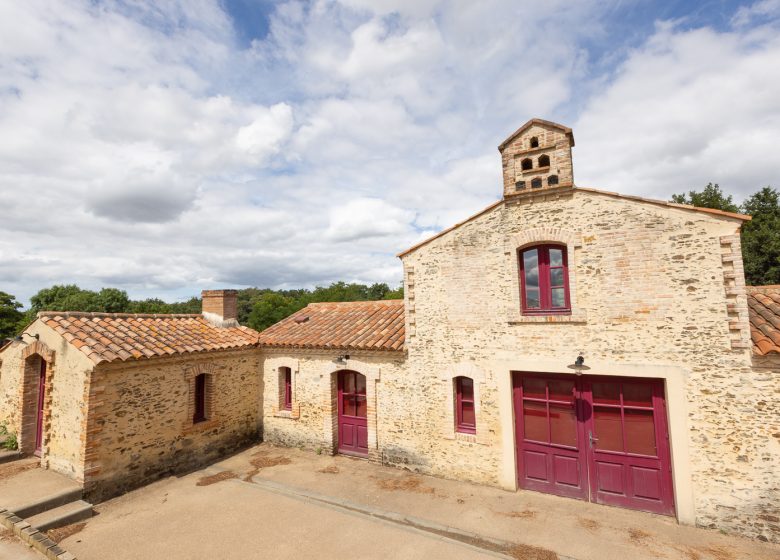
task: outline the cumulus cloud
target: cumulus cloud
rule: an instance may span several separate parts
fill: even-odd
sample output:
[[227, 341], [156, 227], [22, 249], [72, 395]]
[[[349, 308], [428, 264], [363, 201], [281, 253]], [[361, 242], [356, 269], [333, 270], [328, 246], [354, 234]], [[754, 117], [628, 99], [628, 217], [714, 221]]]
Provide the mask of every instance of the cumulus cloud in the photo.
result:
[[403, 273], [394, 253], [488, 205], [502, 194], [498, 142], [534, 115], [572, 125], [576, 136], [575, 181], [580, 184], [663, 198], [714, 181], [741, 195], [777, 180], [779, 164], [772, 151], [778, 128], [780, 82], [771, 71], [780, 59], [777, 0], [762, 0], [735, 10], [720, 27], [679, 17], [625, 35], [622, 2], [418, 0], [293, 0], [276, 3], [261, 34], [247, 45], [239, 37], [229, 3], [216, 0], [61, 2], [35, 0], [0, 3], [0, 233], [0, 289], [25, 298], [51, 283], [74, 282], [90, 289], [112, 284], [140, 297], [184, 298], [209, 285], [313, 286], [337, 280], [398, 283]]

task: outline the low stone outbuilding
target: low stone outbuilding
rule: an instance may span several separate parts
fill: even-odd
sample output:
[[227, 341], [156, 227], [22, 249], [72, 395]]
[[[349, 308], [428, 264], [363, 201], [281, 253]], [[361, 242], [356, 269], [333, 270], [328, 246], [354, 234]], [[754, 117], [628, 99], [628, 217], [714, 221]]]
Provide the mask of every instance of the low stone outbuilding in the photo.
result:
[[42, 312], [18, 339], [0, 350], [0, 419], [17, 435], [21, 452], [39, 455], [43, 466], [65, 474], [82, 483], [89, 497], [97, 500], [146, 483], [168, 473], [181, 472], [207, 463], [258, 438], [260, 433], [258, 359], [256, 346], [257, 332], [222, 319], [220, 307], [225, 299], [235, 301], [235, 292], [213, 291], [204, 293], [204, 316]]

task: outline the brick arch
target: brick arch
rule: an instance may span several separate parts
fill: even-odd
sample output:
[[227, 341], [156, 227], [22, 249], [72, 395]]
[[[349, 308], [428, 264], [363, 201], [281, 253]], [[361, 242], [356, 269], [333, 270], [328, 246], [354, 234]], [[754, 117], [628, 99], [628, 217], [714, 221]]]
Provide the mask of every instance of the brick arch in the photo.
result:
[[55, 355], [54, 351], [50, 349], [47, 345], [39, 340], [35, 340], [24, 348], [21, 353], [22, 360], [24, 360], [33, 355], [38, 354], [50, 365], [54, 363]]
[[32, 453], [35, 449], [35, 441], [36, 437], [41, 360], [46, 363], [45, 386], [46, 386], [43, 404], [43, 423], [41, 456], [45, 458], [48, 439], [48, 432], [47, 428], [51, 412], [51, 383], [54, 371], [55, 353], [44, 343], [39, 340], [35, 340], [26, 346], [21, 352], [22, 383], [20, 385], [19, 401], [21, 405], [21, 420], [18, 445], [20, 450], [24, 453]]
[[581, 234], [561, 228], [553, 227], [541, 227], [525, 230], [511, 236], [508, 240], [507, 245], [510, 250], [517, 250], [532, 245], [546, 243], [557, 243], [565, 245], [569, 248], [574, 248], [582, 246]]

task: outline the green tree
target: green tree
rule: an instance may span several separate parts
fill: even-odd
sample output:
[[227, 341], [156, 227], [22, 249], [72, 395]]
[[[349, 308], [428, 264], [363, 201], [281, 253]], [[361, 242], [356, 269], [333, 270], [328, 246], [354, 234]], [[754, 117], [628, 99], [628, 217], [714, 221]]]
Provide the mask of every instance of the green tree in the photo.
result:
[[731, 195], [726, 196], [722, 191], [718, 184], [709, 183], [701, 192], [692, 190], [687, 194], [678, 194], [672, 195], [672, 202], [691, 205], [698, 207], [717, 209], [729, 212], [737, 213], [741, 210], [733, 201]]
[[21, 303], [17, 302], [14, 296], [0, 291], [0, 339], [5, 338], [9, 338], [13, 336], [18, 332], [19, 326], [24, 317], [24, 313], [19, 310], [23, 307]]
[[111, 313], [126, 313], [130, 311], [130, 300], [127, 293], [125, 291], [114, 288], [103, 288], [97, 293], [96, 300], [101, 309], [101, 311]]
[[281, 294], [272, 292], [268, 292], [261, 295], [255, 302], [248, 319], [248, 326], [256, 330], [262, 330], [287, 317], [307, 305], [303, 300], [285, 296]]
[[780, 192], [768, 186], [746, 199], [742, 206], [742, 211], [752, 216], [752, 220], [744, 224], [742, 228], [742, 250], [746, 280], [749, 285], [780, 284]]

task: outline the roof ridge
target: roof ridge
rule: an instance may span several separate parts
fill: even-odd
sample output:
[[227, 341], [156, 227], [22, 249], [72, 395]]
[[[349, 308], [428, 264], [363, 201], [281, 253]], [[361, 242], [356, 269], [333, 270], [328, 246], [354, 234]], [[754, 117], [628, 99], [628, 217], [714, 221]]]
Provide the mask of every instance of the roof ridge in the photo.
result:
[[57, 315], [65, 318], [74, 317], [114, 318], [202, 318], [202, 314], [174, 314], [152, 313], [117, 313], [95, 312], [63, 311], [52, 311], [44, 310], [37, 313], [37, 317]]
[[342, 301], [311, 302], [307, 306], [323, 305], [340, 304], [374, 304], [378, 303], [382, 304], [388, 304], [401, 303], [405, 300], [401, 299], [385, 299], [381, 300], [364, 300]]

